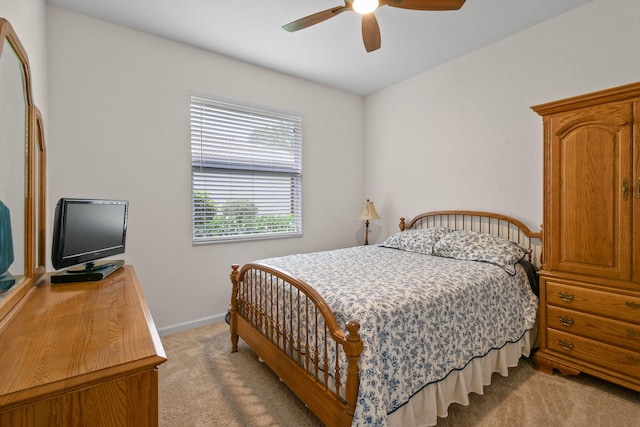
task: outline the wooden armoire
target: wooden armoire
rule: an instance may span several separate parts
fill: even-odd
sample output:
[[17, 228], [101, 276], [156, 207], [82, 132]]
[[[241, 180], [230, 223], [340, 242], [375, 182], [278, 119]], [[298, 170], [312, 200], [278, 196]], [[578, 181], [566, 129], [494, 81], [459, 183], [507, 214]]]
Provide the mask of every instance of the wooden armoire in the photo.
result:
[[540, 347], [534, 356], [537, 368], [550, 374], [555, 368], [563, 374], [586, 373], [640, 391], [640, 83], [623, 86], [532, 107], [543, 119], [544, 132], [543, 209], [543, 263], [540, 272]]

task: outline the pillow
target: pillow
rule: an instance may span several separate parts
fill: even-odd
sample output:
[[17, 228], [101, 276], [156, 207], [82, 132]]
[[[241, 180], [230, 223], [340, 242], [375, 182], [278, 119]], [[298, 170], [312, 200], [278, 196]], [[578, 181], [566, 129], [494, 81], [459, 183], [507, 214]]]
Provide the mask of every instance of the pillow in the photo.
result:
[[525, 251], [515, 243], [503, 238], [499, 237], [467, 230], [459, 230], [448, 233], [436, 243], [433, 249], [433, 255], [463, 260], [480, 261], [498, 265], [511, 275], [516, 275], [515, 264], [525, 256]]
[[434, 228], [410, 230], [399, 232], [389, 237], [381, 246], [419, 253], [428, 255], [432, 254], [434, 245], [445, 235], [448, 233], [448, 229], [444, 227], [434, 227]]

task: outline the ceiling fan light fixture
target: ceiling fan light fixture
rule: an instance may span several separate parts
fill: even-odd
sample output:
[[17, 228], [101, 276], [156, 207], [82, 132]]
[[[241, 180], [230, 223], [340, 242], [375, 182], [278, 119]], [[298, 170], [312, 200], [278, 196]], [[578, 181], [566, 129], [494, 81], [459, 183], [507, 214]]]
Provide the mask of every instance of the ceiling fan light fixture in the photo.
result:
[[379, 0], [354, 0], [352, 4], [353, 10], [361, 14], [366, 14], [370, 13], [374, 11], [378, 8], [379, 4]]
[[376, 18], [373, 12], [377, 10], [381, 5], [411, 10], [435, 11], [448, 10], [455, 10], [460, 9], [466, 0], [344, 0], [344, 5], [335, 7], [315, 13], [291, 22], [281, 27], [288, 32], [294, 32], [325, 21], [338, 15], [346, 11], [354, 11], [362, 15], [362, 33], [364, 45], [367, 52], [371, 52], [380, 48], [381, 42], [380, 29]]

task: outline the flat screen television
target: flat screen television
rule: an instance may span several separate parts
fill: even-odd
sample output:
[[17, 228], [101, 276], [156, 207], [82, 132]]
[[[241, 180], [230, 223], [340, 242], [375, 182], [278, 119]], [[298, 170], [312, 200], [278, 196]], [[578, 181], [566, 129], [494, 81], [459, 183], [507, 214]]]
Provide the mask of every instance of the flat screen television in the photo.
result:
[[70, 282], [94, 280], [100, 280], [119, 268], [125, 263], [121, 260], [95, 261], [125, 252], [128, 211], [128, 201], [120, 200], [87, 199], [71, 198], [61, 198], [56, 205], [53, 228], [52, 255], [52, 263], [56, 271], [67, 267], [80, 266], [75, 268], [69, 268], [60, 274], [52, 275], [52, 282]]

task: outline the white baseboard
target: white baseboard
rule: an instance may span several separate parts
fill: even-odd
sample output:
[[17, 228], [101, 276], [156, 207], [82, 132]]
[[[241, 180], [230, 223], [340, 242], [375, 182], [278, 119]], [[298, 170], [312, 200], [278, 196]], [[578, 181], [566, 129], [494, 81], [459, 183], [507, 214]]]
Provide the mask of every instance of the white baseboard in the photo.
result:
[[180, 332], [215, 323], [225, 321], [225, 314], [222, 314], [204, 318], [198, 319], [191, 321], [161, 328], [158, 329], [158, 333], [160, 336], [164, 336]]

